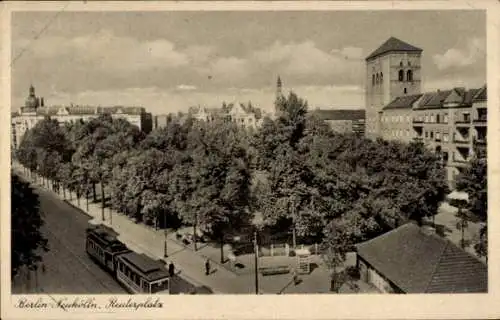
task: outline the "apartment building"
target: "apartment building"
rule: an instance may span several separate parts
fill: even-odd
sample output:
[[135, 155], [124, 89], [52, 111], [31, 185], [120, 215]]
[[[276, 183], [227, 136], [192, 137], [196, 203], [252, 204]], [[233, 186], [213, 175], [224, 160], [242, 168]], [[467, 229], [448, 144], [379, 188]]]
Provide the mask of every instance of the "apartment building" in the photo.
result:
[[364, 136], [365, 122], [365, 110], [347, 109], [317, 109], [311, 112], [316, 115], [327, 123], [331, 127], [333, 131], [340, 133], [353, 133]]
[[391, 38], [366, 59], [367, 80], [366, 85], [366, 137], [374, 139], [379, 138], [409, 142], [415, 140], [422, 141], [428, 148], [441, 155], [447, 171], [447, 178], [451, 188], [454, 187], [455, 178], [463, 168], [465, 168], [473, 155], [478, 153], [484, 155], [486, 151], [487, 113], [487, 90], [486, 85], [477, 89], [455, 88], [433, 92], [422, 93], [420, 89], [420, 61], [422, 50], [395, 38]]
[[44, 99], [35, 95], [35, 88], [30, 85], [29, 94], [24, 104], [19, 111], [11, 113], [11, 144], [13, 149], [17, 149], [22, 138], [25, 132], [33, 127], [40, 121], [47, 117], [58, 120], [60, 123], [71, 122], [75, 122], [81, 119], [87, 121], [102, 114], [109, 114], [114, 118], [120, 118], [125, 119], [132, 124], [136, 126], [141, 130], [147, 133], [151, 131], [153, 124], [152, 115], [146, 112], [145, 108], [141, 107], [111, 106], [113, 107], [69, 105], [71, 106], [44, 106]]

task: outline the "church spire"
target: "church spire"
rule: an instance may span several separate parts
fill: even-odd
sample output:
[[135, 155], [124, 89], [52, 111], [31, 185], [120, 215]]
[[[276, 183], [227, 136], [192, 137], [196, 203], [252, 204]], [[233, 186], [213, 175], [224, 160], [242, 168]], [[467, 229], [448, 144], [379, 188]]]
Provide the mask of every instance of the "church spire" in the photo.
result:
[[277, 80], [276, 95], [276, 99], [281, 98], [282, 94], [282, 82], [280, 77], [279, 74]]

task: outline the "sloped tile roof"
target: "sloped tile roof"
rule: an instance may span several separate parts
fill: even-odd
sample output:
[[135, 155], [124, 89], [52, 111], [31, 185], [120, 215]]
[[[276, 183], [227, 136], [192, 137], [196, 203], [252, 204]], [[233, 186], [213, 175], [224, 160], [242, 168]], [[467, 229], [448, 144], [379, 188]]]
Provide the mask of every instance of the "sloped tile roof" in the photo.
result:
[[449, 241], [434, 234], [430, 235], [426, 233], [419, 227], [411, 222], [357, 246], [358, 255], [384, 276], [406, 293], [460, 293], [487, 292], [487, 266], [479, 260], [457, 247]]
[[366, 61], [389, 52], [395, 52], [393, 51], [400, 52], [422, 52], [423, 50], [407, 43], [400, 40], [394, 37], [391, 37], [385, 42], [377, 49], [370, 54], [366, 59]]
[[318, 109], [313, 111], [314, 114], [318, 115], [321, 119], [326, 120], [356, 120], [365, 119], [365, 110], [359, 109], [355, 110], [345, 109]]
[[420, 109], [430, 108], [443, 107], [443, 104], [451, 94], [452, 92], [456, 92], [459, 96], [459, 99], [449, 100], [448, 98], [448, 102], [454, 102], [458, 103], [462, 106], [470, 106], [473, 100], [478, 96], [478, 92], [481, 89], [472, 89], [466, 90], [463, 88], [455, 88], [451, 90], [441, 90], [436, 92], [432, 92], [424, 93], [421, 98], [418, 102], [415, 108]]
[[487, 99], [487, 89], [486, 85], [481, 88], [480, 88], [476, 94], [473, 98], [473, 101], [486, 101]]
[[385, 105], [384, 110], [391, 109], [411, 109], [414, 103], [421, 97], [422, 97], [422, 94], [419, 94], [415, 95], [401, 96], [396, 98], [386, 106]]

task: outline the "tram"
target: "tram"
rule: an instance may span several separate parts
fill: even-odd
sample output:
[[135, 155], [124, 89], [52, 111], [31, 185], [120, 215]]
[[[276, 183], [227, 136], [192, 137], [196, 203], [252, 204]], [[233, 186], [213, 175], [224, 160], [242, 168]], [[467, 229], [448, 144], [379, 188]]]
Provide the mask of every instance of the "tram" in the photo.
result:
[[117, 239], [118, 235], [114, 230], [104, 225], [100, 224], [93, 226], [89, 226], [86, 231], [86, 240], [85, 247], [87, 254], [103, 268], [112, 274], [115, 279], [131, 293], [138, 294], [169, 294], [170, 288], [170, 278], [164, 264], [161, 260], [155, 260], [143, 254], [139, 254], [131, 250], [123, 243]]

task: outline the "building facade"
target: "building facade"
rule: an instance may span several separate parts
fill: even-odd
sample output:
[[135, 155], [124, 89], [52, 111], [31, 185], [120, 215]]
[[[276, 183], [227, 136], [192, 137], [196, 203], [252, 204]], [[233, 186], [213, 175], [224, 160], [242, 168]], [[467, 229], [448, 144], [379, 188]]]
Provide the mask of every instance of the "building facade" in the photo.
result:
[[115, 106], [111, 107], [91, 106], [44, 106], [44, 98], [36, 97], [34, 87], [30, 86], [28, 97], [25, 102], [25, 106], [21, 107], [19, 111], [11, 114], [11, 145], [13, 149], [17, 149], [25, 132], [33, 127], [40, 121], [48, 117], [55, 119], [60, 123], [71, 122], [75, 122], [79, 120], [87, 121], [97, 117], [101, 114], [109, 114], [114, 118], [121, 118], [126, 120], [137, 127], [141, 130], [147, 133], [151, 131], [153, 124], [152, 115], [146, 112], [144, 107], [133, 107]]
[[220, 108], [193, 107], [190, 111], [191, 115], [196, 119], [200, 121], [211, 122], [222, 119], [223, 120], [230, 121], [247, 128], [256, 128], [260, 126], [263, 118], [260, 109], [253, 108], [250, 104], [246, 106], [240, 103], [233, 103], [228, 105], [224, 105]]
[[[420, 67], [420, 59], [422, 50], [394, 38], [391, 38], [367, 58], [366, 63], [367, 78], [366, 91], [366, 137], [373, 139], [378, 138], [408, 142], [415, 140], [421, 141], [431, 150], [440, 154], [447, 171], [447, 179], [450, 187], [454, 189], [454, 182], [456, 177], [467, 165], [473, 155], [478, 153], [484, 154], [486, 150], [487, 104], [487, 91], [486, 86], [476, 89], [455, 88], [433, 92], [421, 93]], [[389, 72], [389, 79], [383, 75]]]
[[321, 109], [317, 109], [311, 112], [316, 115], [325, 122], [331, 127], [333, 131], [340, 133], [354, 133], [360, 135], [364, 135], [365, 123], [365, 110], [359, 110], [339, 109], [331, 110]]
[[397, 97], [407, 95], [419, 94], [421, 90], [421, 59], [422, 49], [415, 47], [396, 38], [391, 37], [370, 55], [366, 59], [365, 91], [366, 115], [366, 122], [365, 137], [372, 139], [381, 137], [381, 121], [383, 108]]

